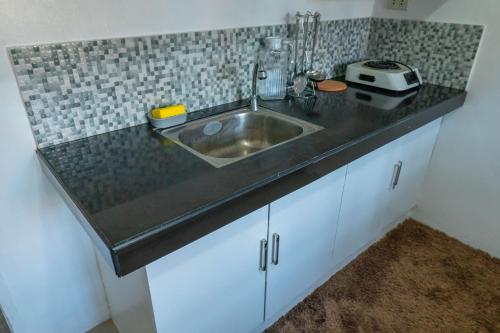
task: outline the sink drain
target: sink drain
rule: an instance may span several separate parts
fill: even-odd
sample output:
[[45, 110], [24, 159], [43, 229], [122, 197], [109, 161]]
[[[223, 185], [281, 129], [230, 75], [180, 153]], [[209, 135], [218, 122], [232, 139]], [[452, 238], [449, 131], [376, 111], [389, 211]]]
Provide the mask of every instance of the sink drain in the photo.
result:
[[204, 134], [208, 136], [214, 135], [218, 133], [219, 133], [222, 128], [222, 123], [219, 121], [212, 121], [210, 122], [204, 126], [203, 131]]

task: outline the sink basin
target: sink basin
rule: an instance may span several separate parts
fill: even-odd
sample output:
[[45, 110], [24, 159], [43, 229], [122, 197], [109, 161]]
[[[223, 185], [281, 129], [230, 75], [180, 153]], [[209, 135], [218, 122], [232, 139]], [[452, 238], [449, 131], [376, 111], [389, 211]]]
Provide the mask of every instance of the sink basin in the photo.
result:
[[162, 131], [162, 135], [172, 140], [184, 148], [216, 167], [221, 167], [248, 157], [323, 129], [322, 127], [263, 108], [255, 111], [245, 108], [207, 118], [202, 119], [177, 127]]

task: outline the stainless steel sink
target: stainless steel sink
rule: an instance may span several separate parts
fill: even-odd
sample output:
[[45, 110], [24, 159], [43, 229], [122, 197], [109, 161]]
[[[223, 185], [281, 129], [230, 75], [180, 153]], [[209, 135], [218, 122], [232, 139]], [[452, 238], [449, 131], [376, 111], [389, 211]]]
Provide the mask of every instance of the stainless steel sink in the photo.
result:
[[184, 148], [216, 167], [221, 167], [310, 134], [323, 129], [322, 127], [263, 108], [255, 111], [245, 108], [207, 118], [202, 119], [177, 127], [162, 131], [162, 135], [172, 140]]

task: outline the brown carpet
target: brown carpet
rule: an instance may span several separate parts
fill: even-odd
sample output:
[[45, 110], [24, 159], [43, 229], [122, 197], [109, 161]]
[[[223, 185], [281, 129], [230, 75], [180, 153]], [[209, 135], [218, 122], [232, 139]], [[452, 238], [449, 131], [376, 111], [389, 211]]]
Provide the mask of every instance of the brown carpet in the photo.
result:
[[414, 221], [406, 221], [380, 241], [371, 247], [273, 325], [267, 332], [477, 332], [500, 332], [500, 260], [491, 257], [481, 251], [475, 250], [444, 234]]

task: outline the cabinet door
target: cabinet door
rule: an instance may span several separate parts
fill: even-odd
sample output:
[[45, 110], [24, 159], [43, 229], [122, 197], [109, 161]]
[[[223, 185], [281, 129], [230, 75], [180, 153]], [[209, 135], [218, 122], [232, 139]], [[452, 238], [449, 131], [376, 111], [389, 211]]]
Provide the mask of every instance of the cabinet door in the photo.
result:
[[392, 167], [393, 157], [397, 150], [396, 146], [393, 142], [370, 153], [349, 164], [347, 168], [347, 173], [335, 244], [334, 257], [334, 265], [338, 266], [378, 236], [380, 216], [383, 212], [384, 197], [393, 171]]
[[[384, 214], [381, 218], [380, 224], [383, 229], [389, 224], [399, 219], [407, 214], [417, 204], [417, 196], [424, 180], [440, 127], [441, 118], [412, 132], [397, 140], [397, 153], [393, 158], [393, 167], [394, 173], [386, 189]], [[399, 170], [399, 177], [395, 178]]]
[[332, 267], [332, 254], [339, 211], [345, 176], [346, 166], [270, 204], [269, 235], [269, 248], [266, 305], [266, 318], [272, 318], [300, 300], [304, 293], [317, 282], [328, 274]]
[[249, 332], [262, 324], [264, 316], [265, 272], [260, 270], [260, 241], [267, 238], [268, 214], [268, 205], [210, 234], [191, 244], [152, 263], [146, 267], [157, 332]]

